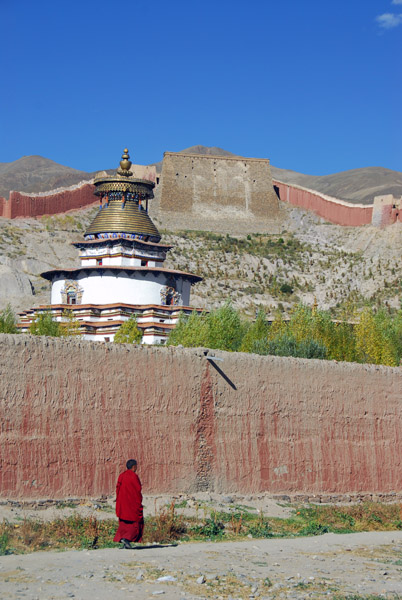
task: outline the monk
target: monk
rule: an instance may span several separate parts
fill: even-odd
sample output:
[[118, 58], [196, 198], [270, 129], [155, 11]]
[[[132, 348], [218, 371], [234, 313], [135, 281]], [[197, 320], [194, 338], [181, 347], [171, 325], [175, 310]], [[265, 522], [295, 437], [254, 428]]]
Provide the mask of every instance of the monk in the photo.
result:
[[137, 469], [137, 461], [133, 459], [129, 459], [126, 464], [127, 470], [119, 475], [116, 487], [116, 514], [119, 519], [119, 526], [113, 541], [117, 542], [121, 542], [124, 549], [132, 549], [131, 542], [141, 542], [143, 533], [144, 525], [141, 486], [140, 479], [136, 473]]

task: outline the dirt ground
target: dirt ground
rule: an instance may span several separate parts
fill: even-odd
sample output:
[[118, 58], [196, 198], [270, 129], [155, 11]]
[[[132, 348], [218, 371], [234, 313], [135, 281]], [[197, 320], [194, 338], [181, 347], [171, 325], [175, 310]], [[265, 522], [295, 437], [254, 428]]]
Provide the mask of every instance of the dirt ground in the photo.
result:
[[[81, 600], [117, 600], [131, 598], [140, 599], [162, 596], [168, 600], [192, 600], [211, 599], [216, 600], [302, 598], [338, 598], [354, 594], [360, 598], [373, 594], [389, 598], [402, 598], [402, 531], [344, 534], [329, 534], [307, 538], [283, 539], [251, 539], [241, 542], [182, 543], [175, 546], [142, 545], [132, 550], [113, 549], [55, 552], [41, 552], [25, 555], [0, 556], [0, 599], [59, 600], [74, 598]], [[292, 507], [267, 496], [248, 497], [199, 494], [173, 498], [179, 513], [191, 515], [215, 509], [224, 510], [239, 506], [264, 512], [265, 516], [288, 517], [292, 512]], [[102, 511], [96, 501], [87, 501], [75, 508], [68, 507], [68, 501], [61, 507], [36, 508], [4, 505], [0, 507], [0, 518], [15, 522], [23, 518], [53, 519], [75, 513], [100, 518], [112, 518], [114, 508], [113, 499], [109, 499]], [[168, 496], [145, 496], [145, 514], [151, 514], [170, 503], [172, 498]]]
[[146, 547], [132, 550], [110, 549], [88, 551], [44, 552], [27, 555], [9, 555], [0, 558], [0, 598], [6, 600], [25, 598], [32, 600], [59, 600], [71, 598], [82, 600], [117, 600], [131, 598], [139, 599], [162, 595], [168, 600], [184, 599], [193, 600], [209, 598], [218, 600], [256, 598], [325, 598], [355, 594], [363, 597], [369, 594], [381, 594], [386, 598], [402, 597], [402, 532], [371, 532], [342, 535], [330, 534], [311, 538], [250, 540], [245, 542], [201, 543], [162, 547]]

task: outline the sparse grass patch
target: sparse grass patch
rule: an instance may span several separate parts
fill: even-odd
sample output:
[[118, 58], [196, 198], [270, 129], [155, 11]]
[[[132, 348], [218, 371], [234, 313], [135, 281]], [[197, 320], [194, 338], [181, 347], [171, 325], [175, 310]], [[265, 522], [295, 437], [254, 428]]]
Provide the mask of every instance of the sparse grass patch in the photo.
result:
[[[166, 543], [177, 541], [225, 540], [229, 541], [246, 539], [248, 535], [257, 538], [286, 537], [320, 535], [327, 532], [340, 533], [377, 530], [391, 530], [400, 529], [402, 524], [402, 504], [363, 503], [351, 506], [303, 506], [296, 509], [292, 517], [284, 519], [267, 517], [262, 513], [254, 514], [246, 510], [236, 510], [216, 512], [203, 508], [204, 517], [186, 517], [176, 513], [176, 508], [173, 502], [168, 506], [161, 509], [154, 515], [146, 518], [143, 542]], [[40, 550], [72, 549], [116, 547], [113, 538], [118, 525], [116, 519], [97, 520], [95, 516], [83, 518], [77, 514], [69, 517], [48, 522], [26, 519], [16, 524], [3, 521], [0, 525], [0, 555], [29, 552]]]

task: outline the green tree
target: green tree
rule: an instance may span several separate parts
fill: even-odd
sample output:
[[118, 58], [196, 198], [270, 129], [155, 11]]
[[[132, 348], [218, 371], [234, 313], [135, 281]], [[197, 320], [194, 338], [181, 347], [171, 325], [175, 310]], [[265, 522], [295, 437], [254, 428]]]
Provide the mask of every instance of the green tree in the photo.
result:
[[310, 358], [323, 359], [327, 358], [327, 349], [323, 344], [312, 338], [299, 340], [299, 341], [293, 336], [286, 334], [269, 341], [267, 354], [281, 356], [291, 356], [301, 358]]
[[194, 310], [190, 315], [186, 315], [182, 312], [179, 317], [178, 321], [175, 328], [171, 332], [168, 339], [168, 345], [181, 345], [185, 347], [194, 347], [207, 346], [208, 336], [208, 313], [204, 312], [199, 314]]
[[80, 322], [75, 316], [72, 310], [64, 310], [62, 314], [62, 320], [60, 323], [61, 331], [62, 331], [61, 335], [66, 336], [64, 337], [76, 336], [80, 335]]
[[239, 314], [228, 301], [221, 307], [208, 314], [208, 334], [207, 347], [214, 349], [220, 349], [230, 351], [237, 351], [240, 347], [247, 325], [243, 323]]
[[9, 303], [6, 308], [0, 313], [0, 333], [18, 333], [17, 324], [17, 319], [15, 314], [12, 309]]
[[[269, 326], [267, 322], [265, 312], [261, 310], [257, 312], [257, 316], [255, 320], [247, 330], [241, 342], [240, 351], [245, 352], [255, 352], [255, 348], [263, 347], [263, 345], [259, 344], [256, 345], [256, 342], [267, 340]], [[261, 353], [260, 351], [255, 353]]]
[[114, 343], [120, 343], [137, 344], [141, 343], [142, 337], [142, 331], [138, 327], [136, 316], [132, 315], [128, 320], [124, 322], [116, 333], [114, 337]]
[[248, 326], [241, 318], [239, 314], [232, 306], [230, 302], [226, 302], [223, 306], [208, 313], [197, 314], [194, 310], [190, 316], [181, 315], [175, 329], [171, 332], [168, 342], [169, 345], [182, 345], [185, 347], [198, 347], [202, 346], [214, 349], [220, 349], [230, 351], [234, 351], [238, 350]]
[[393, 366], [398, 365], [398, 348], [397, 337], [395, 334], [398, 330], [398, 326], [393, 325], [393, 319], [389, 314], [381, 310], [375, 315], [372, 310], [367, 308], [361, 314], [358, 322], [355, 327], [356, 342], [356, 346], [360, 362], [363, 362]]
[[63, 334], [63, 330], [58, 321], [54, 320], [51, 312], [48, 310], [40, 313], [36, 313], [30, 326], [30, 333], [34, 335], [44, 336], [61, 337]]

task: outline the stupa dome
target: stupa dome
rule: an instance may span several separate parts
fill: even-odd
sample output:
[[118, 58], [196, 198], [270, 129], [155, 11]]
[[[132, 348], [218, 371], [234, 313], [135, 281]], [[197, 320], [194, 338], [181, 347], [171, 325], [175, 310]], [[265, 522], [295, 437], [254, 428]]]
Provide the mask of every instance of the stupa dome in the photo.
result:
[[153, 198], [153, 188], [155, 184], [151, 181], [134, 178], [130, 169], [132, 164], [127, 149], [125, 149], [118, 169], [115, 175], [109, 176], [102, 172], [94, 179], [95, 195], [100, 196], [100, 210], [86, 231], [85, 236], [95, 236], [99, 234], [118, 233], [135, 235], [158, 243], [161, 237], [149, 216], [147, 208], [148, 200]]

